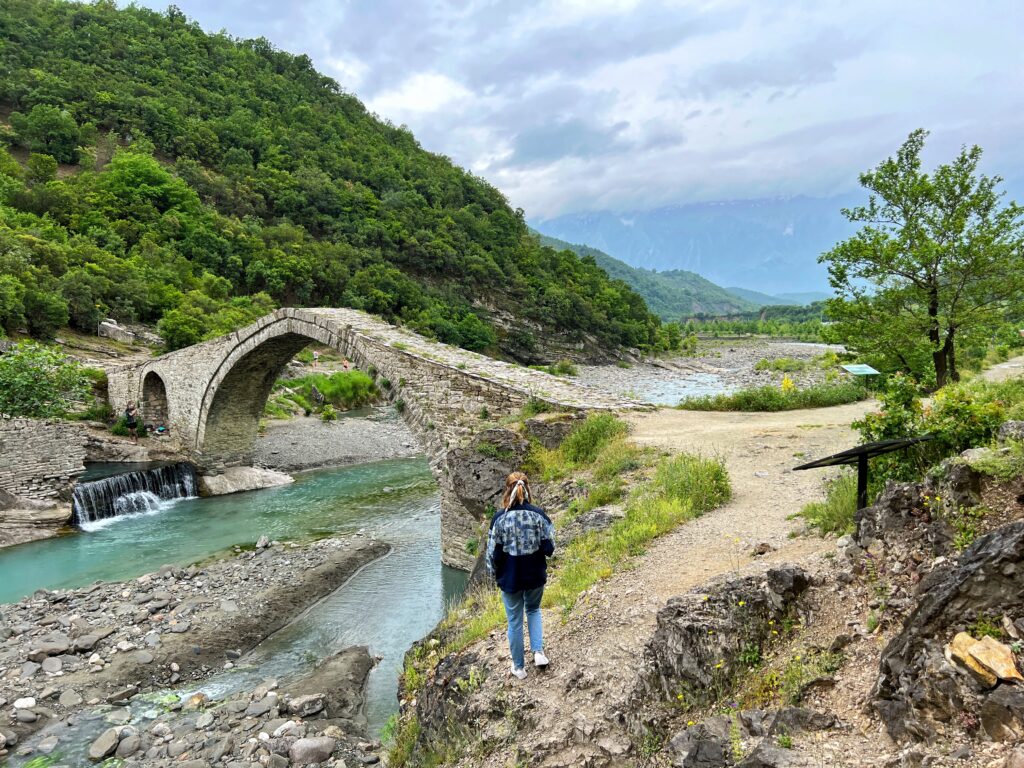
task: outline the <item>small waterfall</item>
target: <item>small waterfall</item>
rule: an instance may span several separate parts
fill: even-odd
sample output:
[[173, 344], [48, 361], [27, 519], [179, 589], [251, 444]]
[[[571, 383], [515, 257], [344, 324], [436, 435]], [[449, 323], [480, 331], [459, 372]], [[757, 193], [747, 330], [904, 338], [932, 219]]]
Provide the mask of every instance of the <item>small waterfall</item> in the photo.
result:
[[164, 501], [197, 496], [197, 480], [194, 465], [183, 462], [153, 469], [130, 472], [76, 485], [73, 497], [74, 523], [79, 526], [119, 516], [156, 511]]

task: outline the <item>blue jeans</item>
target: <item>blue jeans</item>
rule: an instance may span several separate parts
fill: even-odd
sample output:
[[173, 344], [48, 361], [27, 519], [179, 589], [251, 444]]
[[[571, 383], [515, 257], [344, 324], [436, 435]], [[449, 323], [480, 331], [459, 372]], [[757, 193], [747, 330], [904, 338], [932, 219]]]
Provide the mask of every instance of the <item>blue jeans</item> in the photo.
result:
[[542, 622], [540, 608], [544, 587], [512, 593], [501, 592], [508, 622], [508, 638], [513, 664], [516, 668], [523, 668], [525, 664], [524, 655], [524, 645], [523, 622], [524, 609], [529, 632], [531, 652], [543, 652]]

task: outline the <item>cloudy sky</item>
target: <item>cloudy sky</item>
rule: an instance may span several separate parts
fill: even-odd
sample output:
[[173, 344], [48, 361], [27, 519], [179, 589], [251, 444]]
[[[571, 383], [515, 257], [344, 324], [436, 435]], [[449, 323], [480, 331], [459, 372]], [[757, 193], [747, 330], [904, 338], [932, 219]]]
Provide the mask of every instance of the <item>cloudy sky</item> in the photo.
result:
[[[1017, 0], [950, 1], [716, 0], [349, 0], [176, 0], [179, 8], [209, 31], [224, 30], [237, 37], [266, 37], [283, 50], [310, 55], [316, 65], [383, 117], [410, 127], [425, 147], [447, 155], [499, 187], [533, 219], [598, 209], [623, 211], [669, 204], [801, 194], [823, 196], [855, 188], [856, 174], [892, 152], [915, 126], [932, 130], [931, 156], [946, 160], [963, 143], [980, 143], [986, 150], [986, 170], [1017, 182], [1024, 178], [1024, 5]], [[167, 2], [145, 2], [160, 10]]]

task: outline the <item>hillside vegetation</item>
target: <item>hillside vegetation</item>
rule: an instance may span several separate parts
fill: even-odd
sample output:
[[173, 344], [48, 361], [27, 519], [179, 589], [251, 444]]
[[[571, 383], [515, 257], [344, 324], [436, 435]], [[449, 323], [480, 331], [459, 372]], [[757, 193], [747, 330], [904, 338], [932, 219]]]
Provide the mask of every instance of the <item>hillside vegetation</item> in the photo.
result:
[[595, 248], [570, 243], [551, 237], [539, 235], [541, 244], [557, 250], [569, 250], [584, 258], [590, 258], [611, 277], [625, 282], [644, 298], [649, 308], [663, 319], [673, 321], [696, 315], [724, 315], [753, 310], [759, 306], [707, 280], [696, 273], [683, 270], [658, 271], [636, 268]]
[[9, 118], [0, 128], [0, 181], [0, 327], [46, 339], [65, 323], [92, 332], [101, 316], [158, 323], [172, 349], [232, 329], [278, 305], [347, 305], [376, 313], [446, 342], [516, 355], [532, 349], [541, 334], [575, 342], [589, 333], [606, 346], [651, 347], [660, 322], [634, 291], [574, 254], [541, 246], [497, 190], [438, 155], [424, 151], [408, 130], [379, 121], [335, 82], [315, 71], [308, 58], [278, 51], [266, 39], [240, 40], [205, 33], [172, 6], [164, 14], [137, 7], [119, 8], [108, 0], [86, 5], [49, 0], [9, 0], [0, 5], [0, 116]]

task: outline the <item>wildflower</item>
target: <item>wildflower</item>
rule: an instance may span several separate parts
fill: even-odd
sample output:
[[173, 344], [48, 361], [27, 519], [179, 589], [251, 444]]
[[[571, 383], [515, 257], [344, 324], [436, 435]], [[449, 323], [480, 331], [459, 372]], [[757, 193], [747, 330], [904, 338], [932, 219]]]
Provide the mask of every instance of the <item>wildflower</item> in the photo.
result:
[[677, 700], [683, 700], [684, 697], [682, 693], [678, 694], [677, 695]]
[[738, 602], [738, 606], [741, 607], [745, 606], [745, 601], [741, 600]]
[[687, 723], [688, 726], [693, 726], [697, 723], [694, 722], [696, 721], [691, 720], [687, 721]]

